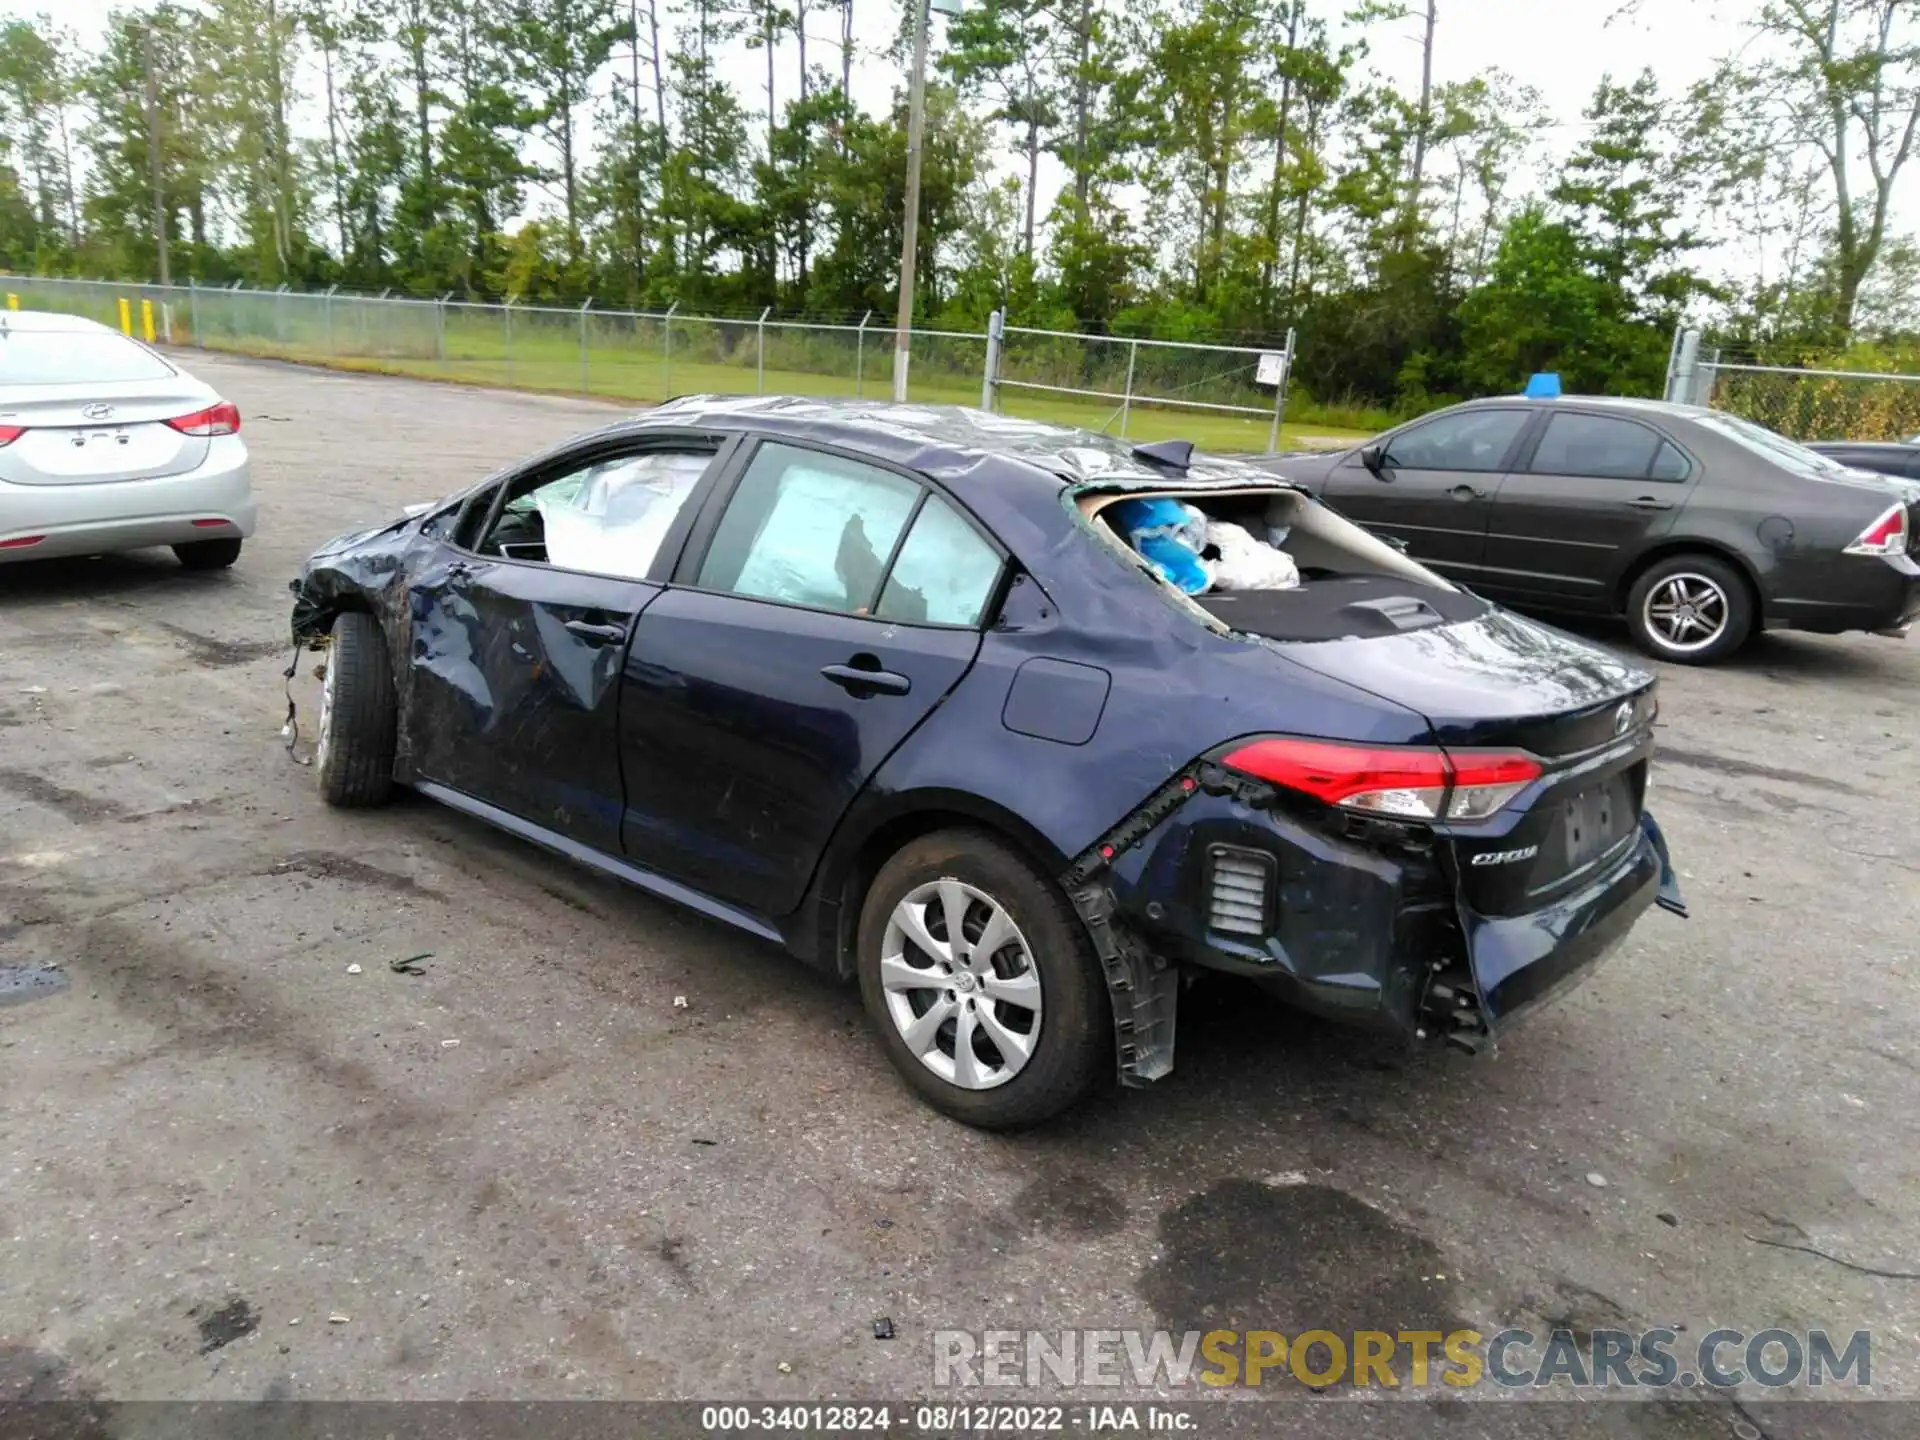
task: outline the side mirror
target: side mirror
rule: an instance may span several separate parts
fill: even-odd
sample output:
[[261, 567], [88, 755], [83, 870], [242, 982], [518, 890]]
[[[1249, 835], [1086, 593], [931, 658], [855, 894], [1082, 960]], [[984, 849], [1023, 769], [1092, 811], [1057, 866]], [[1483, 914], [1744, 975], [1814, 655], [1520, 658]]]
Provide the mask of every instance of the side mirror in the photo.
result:
[[1383, 478], [1388, 464], [1387, 454], [1384, 445], [1376, 443], [1365, 447], [1359, 453], [1359, 457], [1363, 465], [1378, 478]]

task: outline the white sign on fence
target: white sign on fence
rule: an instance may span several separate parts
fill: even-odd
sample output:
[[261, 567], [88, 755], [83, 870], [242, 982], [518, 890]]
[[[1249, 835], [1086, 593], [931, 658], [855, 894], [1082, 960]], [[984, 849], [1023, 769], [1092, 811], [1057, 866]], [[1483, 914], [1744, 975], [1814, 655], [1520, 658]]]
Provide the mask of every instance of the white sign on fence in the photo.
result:
[[1257, 383], [1264, 386], [1278, 386], [1283, 383], [1286, 377], [1286, 355], [1282, 352], [1262, 352], [1258, 357], [1256, 379]]

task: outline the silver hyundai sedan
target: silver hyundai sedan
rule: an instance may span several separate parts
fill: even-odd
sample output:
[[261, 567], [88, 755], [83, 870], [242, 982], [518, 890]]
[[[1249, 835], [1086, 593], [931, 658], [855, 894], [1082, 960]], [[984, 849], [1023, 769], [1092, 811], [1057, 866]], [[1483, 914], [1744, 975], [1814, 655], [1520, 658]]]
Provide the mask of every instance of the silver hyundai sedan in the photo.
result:
[[99, 323], [73, 316], [27, 311], [0, 311], [0, 563], [168, 546], [188, 569], [232, 566], [254, 528], [256, 511], [238, 408], [154, 351]]

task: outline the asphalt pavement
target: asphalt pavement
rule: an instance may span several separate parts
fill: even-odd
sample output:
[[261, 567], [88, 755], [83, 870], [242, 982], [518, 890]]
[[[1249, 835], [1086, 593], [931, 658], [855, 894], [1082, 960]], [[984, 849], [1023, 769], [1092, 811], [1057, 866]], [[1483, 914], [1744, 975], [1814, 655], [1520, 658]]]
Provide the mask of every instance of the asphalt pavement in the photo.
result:
[[[202, 1400], [917, 1396], [928, 1394], [939, 1330], [1621, 1328], [1873, 1331], [1873, 1394], [1920, 1398], [1920, 1280], [1920, 1242], [1920, 817], [1915, 780], [1920, 641], [1770, 635], [1725, 669], [1666, 669], [1652, 806], [1669, 838], [1693, 918], [1649, 914], [1598, 976], [1486, 1056], [1394, 1060], [1227, 981], [1202, 981], [1184, 999], [1176, 1074], [1152, 1091], [1111, 1094], [1035, 1134], [972, 1133], [918, 1104], [886, 1066], [855, 995], [761, 945], [410, 797], [376, 814], [328, 811], [280, 741], [290, 575], [317, 542], [437, 495], [612, 414], [601, 405], [188, 355], [185, 362], [242, 407], [262, 521], [233, 572], [191, 575], [164, 553], [0, 569], [0, 968], [0, 1299], [0, 1393]], [[1644, 1403], [1605, 1434], [1799, 1434], [1811, 1411], [1760, 1425], [1756, 1408]], [[317, 692], [308, 657], [294, 689], [310, 722]]]

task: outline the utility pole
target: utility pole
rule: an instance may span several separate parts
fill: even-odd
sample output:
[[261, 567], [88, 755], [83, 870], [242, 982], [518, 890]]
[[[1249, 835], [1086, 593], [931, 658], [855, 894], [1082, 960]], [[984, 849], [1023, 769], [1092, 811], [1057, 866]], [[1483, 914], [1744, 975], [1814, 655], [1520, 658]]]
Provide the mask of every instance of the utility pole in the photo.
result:
[[148, 145], [152, 194], [154, 235], [157, 253], [158, 280], [162, 287], [170, 286], [170, 274], [161, 152], [160, 109], [158, 101], [156, 39], [153, 25], [150, 18], [144, 26], [146, 67], [145, 90]]
[[1425, 161], [1431, 124], [1432, 73], [1435, 29], [1437, 20], [1437, 0], [1427, 0], [1424, 33], [1421, 89], [1403, 241], [1410, 247], [1416, 235], [1422, 194]]
[[898, 403], [907, 400], [911, 326], [915, 278], [925, 111], [925, 76], [927, 60], [930, 0], [915, 0], [914, 58], [910, 90], [910, 110], [901, 261], [893, 375], [893, 400]]

